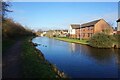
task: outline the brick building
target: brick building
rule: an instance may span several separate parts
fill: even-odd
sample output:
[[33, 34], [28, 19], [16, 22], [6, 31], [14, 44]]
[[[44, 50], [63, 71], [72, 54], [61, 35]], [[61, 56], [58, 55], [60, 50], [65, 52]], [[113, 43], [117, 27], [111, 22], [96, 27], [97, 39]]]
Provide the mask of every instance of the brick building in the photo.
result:
[[113, 34], [113, 30], [111, 26], [104, 20], [102, 19], [98, 19], [100, 20], [97, 20], [83, 24], [81, 25], [80, 30], [80, 38], [84, 39], [88, 39], [94, 35], [94, 34], [102, 32], [107, 29], [109, 29], [109, 31], [110, 33], [108, 34]]

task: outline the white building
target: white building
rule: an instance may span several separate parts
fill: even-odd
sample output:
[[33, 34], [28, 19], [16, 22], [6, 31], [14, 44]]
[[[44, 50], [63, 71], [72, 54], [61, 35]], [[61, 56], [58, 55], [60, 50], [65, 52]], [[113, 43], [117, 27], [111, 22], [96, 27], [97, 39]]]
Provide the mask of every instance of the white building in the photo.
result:
[[117, 34], [120, 34], [120, 17], [117, 21]]
[[41, 36], [44, 36], [46, 34], [45, 30], [42, 34], [41, 32]]
[[80, 24], [71, 24], [69, 28], [68, 33], [69, 33], [71, 38], [77, 38], [77, 29], [80, 29]]
[[120, 17], [117, 21], [117, 31], [120, 31]]

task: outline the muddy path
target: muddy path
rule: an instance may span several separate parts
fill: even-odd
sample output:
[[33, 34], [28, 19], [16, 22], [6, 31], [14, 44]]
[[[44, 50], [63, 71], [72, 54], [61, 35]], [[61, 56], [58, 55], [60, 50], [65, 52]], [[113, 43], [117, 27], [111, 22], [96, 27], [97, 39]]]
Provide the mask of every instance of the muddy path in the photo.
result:
[[22, 71], [22, 65], [21, 60], [22, 46], [23, 41], [21, 40], [17, 40], [19, 41], [15, 41], [17, 42], [8, 49], [6, 51], [2, 56], [2, 77], [3, 79], [8, 78], [22, 78], [22, 73], [21, 75]]

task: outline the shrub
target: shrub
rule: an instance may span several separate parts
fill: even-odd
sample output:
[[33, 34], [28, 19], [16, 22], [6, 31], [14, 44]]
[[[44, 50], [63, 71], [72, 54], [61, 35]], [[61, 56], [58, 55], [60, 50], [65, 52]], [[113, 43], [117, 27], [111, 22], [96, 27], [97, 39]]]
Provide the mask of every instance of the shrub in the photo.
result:
[[20, 24], [15, 22], [11, 19], [6, 18], [2, 25], [2, 32], [3, 38], [14, 38], [22, 36], [31, 35], [32, 35], [32, 31], [26, 29]]
[[91, 37], [89, 41], [89, 45], [94, 47], [101, 48], [111, 48], [113, 45], [113, 41], [111, 41], [115, 38], [113, 36], [102, 33], [98, 33], [96, 34], [92, 37]]
[[113, 40], [116, 45], [117, 43], [119, 49], [120, 47], [120, 34], [115, 34], [114, 36], [114, 40]]

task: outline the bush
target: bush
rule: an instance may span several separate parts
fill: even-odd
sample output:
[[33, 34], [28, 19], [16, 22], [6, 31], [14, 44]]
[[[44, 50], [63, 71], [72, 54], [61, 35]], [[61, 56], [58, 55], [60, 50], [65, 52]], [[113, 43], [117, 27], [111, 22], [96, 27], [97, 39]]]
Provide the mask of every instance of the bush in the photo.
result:
[[2, 25], [2, 31], [3, 39], [6, 38], [14, 38], [22, 36], [31, 35], [32, 35], [32, 31], [25, 29], [21, 24], [17, 23], [16, 23], [11, 19], [6, 18]]
[[120, 34], [116, 34], [115, 36], [114, 34], [114, 44], [118, 45], [118, 48], [120, 48]]
[[94, 47], [101, 48], [112, 48], [113, 44], [113, 41], [111, 41], [115, 38], [113, 36], [102, 33], [97, 33], [99, 34], [96, 34], [92, 37], [91, 37], [89, 41], [89, 45]]

